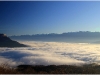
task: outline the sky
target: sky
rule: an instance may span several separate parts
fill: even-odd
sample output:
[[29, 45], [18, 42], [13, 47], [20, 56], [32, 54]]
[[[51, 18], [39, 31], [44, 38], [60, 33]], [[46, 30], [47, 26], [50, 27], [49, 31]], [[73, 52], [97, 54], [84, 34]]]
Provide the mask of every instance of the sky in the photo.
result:
[[0, 33], [3, 33], [9, 35], [7, 36], [16, 35], [24, 35], [41, 34], [56, 33], [60, 34], [61, 33], [68, 32], [85, 31], [100, 31], [100, 1], [0, 1]]

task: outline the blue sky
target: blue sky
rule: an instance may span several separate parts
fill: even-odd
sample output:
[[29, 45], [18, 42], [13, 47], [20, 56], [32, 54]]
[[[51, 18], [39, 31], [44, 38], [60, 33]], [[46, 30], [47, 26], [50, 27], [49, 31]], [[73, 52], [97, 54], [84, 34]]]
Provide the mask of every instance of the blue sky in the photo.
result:
[[43, 34], [50, 33], [61, 33], [66, 32], [83, 31], [100, 31], [100, 1], [66, 1], [13, 1], [15, 2], [11, 1], [0, 1], [0, 33], [4, 33], [8, 35], [8, 36], [13, 35], [23, 35], [30, 34], [28, 35], [36, 34], [40, 34], [45, 33]]

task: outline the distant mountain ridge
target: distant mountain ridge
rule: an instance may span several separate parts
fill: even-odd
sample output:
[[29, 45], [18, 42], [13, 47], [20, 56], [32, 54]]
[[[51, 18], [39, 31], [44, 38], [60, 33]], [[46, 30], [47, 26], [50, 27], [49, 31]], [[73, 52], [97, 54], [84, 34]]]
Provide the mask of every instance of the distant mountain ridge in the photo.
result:
[[28, 35], [12, 36], [9, 36], [13, 39], [18, 40], [27, 40], [40, 41], [54, 41], [67, 42], [76, 42], [74, 43], [78, 42], [82, 42], [87, 43], [93, 42], [92, 43], [96, 41], [96, 42], [99, 41], [100, 41], [100, 32], [96, 32], [84, 31], [80, 31], [78, 32], [71, 32], [59, 34], [54, 33], [46, 34], [42, 34]]
[[5, 35], [7, 34], [0, 34], [0, 47], [28, 47], [26, 45], [22, 44], [21, 44], [16, 41], [11, 40], [10, 38]]

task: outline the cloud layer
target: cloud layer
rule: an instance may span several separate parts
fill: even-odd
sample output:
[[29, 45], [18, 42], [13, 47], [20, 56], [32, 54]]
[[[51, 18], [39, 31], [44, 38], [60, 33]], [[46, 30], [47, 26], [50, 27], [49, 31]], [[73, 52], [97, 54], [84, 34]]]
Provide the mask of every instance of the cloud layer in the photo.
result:
[[73, 65], [78, 65], [86, 63], [100, 63], [100, 46], [99, 44], [95, 44], [81, 43], [72, 43], [56, 42], [43, 42], [29, 41], [25, 41], [20, 43], [26, 44], [32, 46], [30, 47], [13, 48], [0, 48], [0, 64], [2, 63], [6, 63], [12, 66], [14, 66], [22, 64], [40, 65], [66, 65], [64, 64]]

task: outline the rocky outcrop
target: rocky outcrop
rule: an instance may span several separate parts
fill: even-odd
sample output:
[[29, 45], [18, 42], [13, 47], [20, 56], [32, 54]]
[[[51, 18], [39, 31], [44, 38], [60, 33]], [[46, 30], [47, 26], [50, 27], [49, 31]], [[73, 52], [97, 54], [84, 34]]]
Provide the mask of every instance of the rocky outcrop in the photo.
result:
[[21, 44], [16, 41], [11, 40], [10, 38], [5, 35], [7, 34], [0, 34], [0, 47], [27, 47], [27, 45]]

